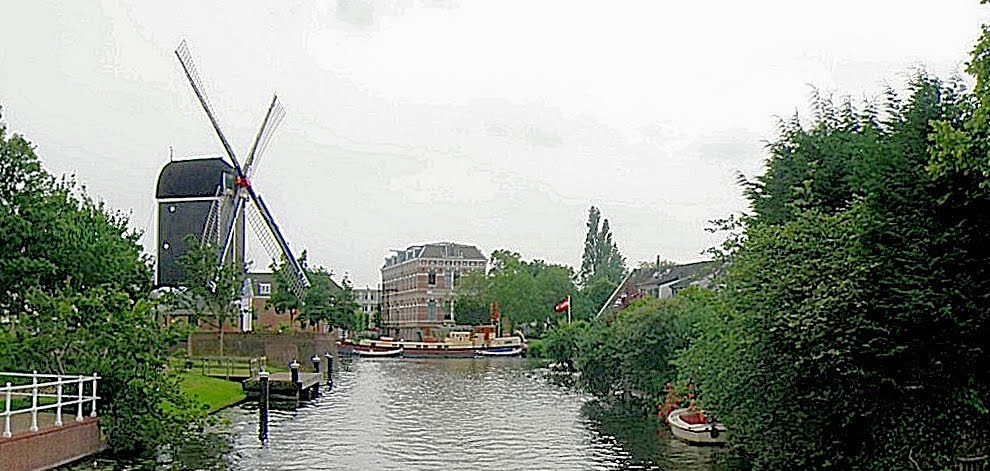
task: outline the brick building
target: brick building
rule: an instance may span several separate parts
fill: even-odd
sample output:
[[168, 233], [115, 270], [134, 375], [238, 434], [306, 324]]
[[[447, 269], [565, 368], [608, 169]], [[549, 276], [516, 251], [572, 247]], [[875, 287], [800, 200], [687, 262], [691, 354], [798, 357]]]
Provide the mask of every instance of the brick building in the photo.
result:
[[438, 337], [441, 327], [454, 325], [453, 310], [453, 289], [462, 274], [475, 271], [485, 272], [488, 258], [475, 246], [446, 242], [412, 246], [404, 250], [399, 250], [385, 259], [385, 263], [381, 270], [383, 283], [382, 296], [382, 321], [385, 332], [409, 340], [420, 340]]
[[253, 321], [250, 329], [244, 329], [264, 332], [291, 331], [298, 332], [302, 331], [321, 332], [325, 330], [323, 326], [317, 327], [306, 326], [305, 330], [301, 328], [293, 313], [285, 313], [279, 314], [267, 303], [275, 288], [274, 283], [274, 275], [270, 272], [252, 272], [247, 275], [250, 279], [252, 284], [252, 290], [251, 305], [253, 309]]

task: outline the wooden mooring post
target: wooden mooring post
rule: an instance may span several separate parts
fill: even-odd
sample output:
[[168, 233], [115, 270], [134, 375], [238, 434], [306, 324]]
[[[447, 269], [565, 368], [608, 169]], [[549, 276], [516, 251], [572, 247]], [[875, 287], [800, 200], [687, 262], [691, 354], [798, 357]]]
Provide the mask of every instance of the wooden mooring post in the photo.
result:
[[266, 371], [262, 371], [258, 374], [260, 382], [259, 407], [259, 439], [263, 444], [267, 444], [268, 440], [269, 405], [269, 373]]
[[289, 365], [290, 373], [291, 383], [296, 386], [297, 391], [302, 390], [302, 385], [299, 379], [300, 364], [294, 359]]
[[326, 362], [326, 380], [329, 387], [332, 388], [333, 386], [333, 382], [332, 375], [334, 363], [333, 362], [333, 358], [330, 352], [328, 350], [324, 355]]

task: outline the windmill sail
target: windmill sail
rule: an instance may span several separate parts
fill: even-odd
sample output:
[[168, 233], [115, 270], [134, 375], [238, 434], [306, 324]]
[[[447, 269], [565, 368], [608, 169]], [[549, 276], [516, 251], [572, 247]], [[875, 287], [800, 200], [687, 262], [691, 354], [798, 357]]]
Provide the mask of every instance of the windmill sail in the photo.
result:
[[274, 96], [256, 135], [243, 169], [238, 169], [239, 176], [236, 195], [242, 199], [235, 204], [236, 210], [230, 212], [223, 227], [221, 241], [221, 250], [219, 256], [218, 264], [222, 264], [230, 243], [233, 239], [233, 233], [238, 216], [243, 218], [244, 210], [243, 200], [249, 198], [243, 188], [250, 185], [247, 175], [251, 173], [255, 163], [267, 147], [268, 142], [284, 116], [284, 109], [279, 102], [278, 95]]
[[222, 131], [218, 121], [203, 87], [190, 51], [185, 40], [183, 40], [175, 52], [182, 66], [186, 76], [210, 121], [226, 152], [239, 176], [243, 177], [240, 166], [232, 147]]
[[[297, 285], [295, 294], [301, 297], [302, 290], [310, 288], [310, 284], [301, 265], [294, 255], [262, 198], [249, 186], [248, 191], [261, 218], [265, 227], [261, 230], [255, 230], [259, 237], [264, 237], [261, 233], [267, 233], [273, 238], [279, 249], [281, 256], [285, 258], [288, 267], [292, 278], [290, 281], [293, 285]], [[272, 261], [277, 261], [274, 255]]]
[[285, 115], [285, 111], [279, 100], [277, 95], [274, 95], [270, 105], [253, 143], [246, 162], [244, 172], [249, 179], [254, 173], [257, 166], [257, 162], [264, 153], [276, 129], [277, 129]]
[[[275, 94], [253, 143], [247, 159], [242, 167], [226, 137], [222, 131], [204, 88], [186, 42], [182, 41], [175, 52], [182, 66], [186, 76], [223, 146], [237, 175], [235, 191], [225, 193], [217, 213], [223, 216], [213, 216], [222, 247], [219, 256], [218, 264], [222, 264], [234, 237], [237, 216], [253, 214], [245, 210], [246, 200], [250, 199], [257, 210], [258, 218], [247, 217], [257, 235], [275, 262], [284, 257], [290, 272], [290, 288], [299, 298], [310, 285], [303, 269], [292, 253], [290, 248], [261, 197], [257, 195], [250, 183], [248, 176], [257, 161], [264, 152], [275, 130], [283, 119], [285, 113]], [[221, 219], [225, 223], [220, 226]]]

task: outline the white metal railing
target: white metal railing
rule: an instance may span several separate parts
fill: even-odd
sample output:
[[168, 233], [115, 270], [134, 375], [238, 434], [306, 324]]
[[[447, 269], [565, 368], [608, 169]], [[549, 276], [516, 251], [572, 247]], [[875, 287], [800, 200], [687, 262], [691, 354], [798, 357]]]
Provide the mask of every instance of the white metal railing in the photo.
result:
[[[55, 409], [55, 426], [63, 426], [62, 416], [64, 407], [76, 406], [75, 422], [83, 421], [83, 411], [85, 403], [91, 403], [89, 417], [97, 416], [97, 383], [100, 378], [96, 373], [90, 376], [78, 375], [39, 374], [35, 371], [31, 373], [0, 372], [0, 377], [13, 378], [30, 378], [31, 384], [15, 385], [8, 381], [0, 390], [4, 403], [2, 414], [4, 420], [2, 438], [11, 438], [11, 416], [19, 414], [31, 413], [30, 432], [38, 431], [38, 412], [50, 409]], [[15, 397], [31, 397], [30, 407], [11, 408]], [[40, 398], [56, 398], [53, 404], [39, 405]], [[91, 385], [89, 393], [86, 394], [87, 385]]]

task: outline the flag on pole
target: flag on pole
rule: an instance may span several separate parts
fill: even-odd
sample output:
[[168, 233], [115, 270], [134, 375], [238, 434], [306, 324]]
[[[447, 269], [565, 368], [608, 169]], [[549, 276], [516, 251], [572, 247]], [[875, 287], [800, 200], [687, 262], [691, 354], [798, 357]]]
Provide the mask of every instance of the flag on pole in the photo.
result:
[[567, 320], [569, 324], [571, 321], [571, 298], [569, 295], [567, 298], [559, 302], [554, 308], [555, 312], [560, 312], [567, 311]]

